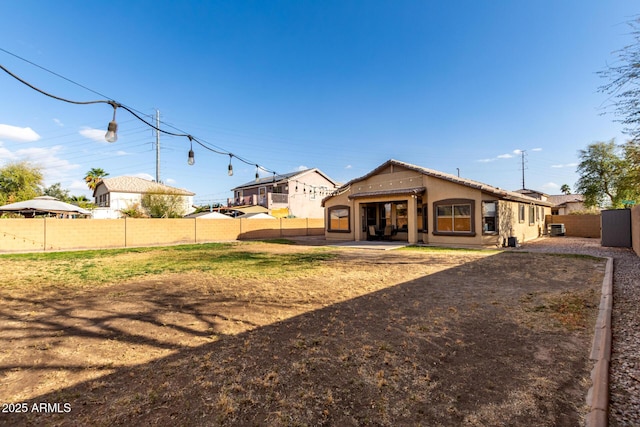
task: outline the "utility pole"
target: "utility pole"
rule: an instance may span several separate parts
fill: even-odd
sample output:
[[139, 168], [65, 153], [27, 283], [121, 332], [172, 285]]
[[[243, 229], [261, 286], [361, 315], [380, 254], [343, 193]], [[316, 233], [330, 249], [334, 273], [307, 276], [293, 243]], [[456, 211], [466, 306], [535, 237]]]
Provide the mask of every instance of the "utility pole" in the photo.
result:
[[522, 173], [522, 189], [525, 189], [525, 156], [526, 150], [521, 150], [521, 155]]
[[156, 130], [160, 128], [160, 115], [159, 110], [156, 110], [156, 128], [158, 128], [155, 130], [156, 136], [156, 182], [160, 183], [160, 131]]

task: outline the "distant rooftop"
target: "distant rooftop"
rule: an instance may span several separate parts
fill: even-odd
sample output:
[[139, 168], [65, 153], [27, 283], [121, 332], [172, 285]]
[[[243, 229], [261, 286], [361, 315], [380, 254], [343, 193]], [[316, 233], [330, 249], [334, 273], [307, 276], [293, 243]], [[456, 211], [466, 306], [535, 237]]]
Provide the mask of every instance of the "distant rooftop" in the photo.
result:
[[121, 177], [105, 178], [100, 181], [96, 187], [103, 185], [110, 192], [135, 193], [150, 193], [173, 194], [188, 196], [192, 196], [196, 194], [186, 190], [184, 190], [141, 178], [128, 176], [119, 176]]
[[563, 194], [561, 195], [552, 195], [548, 196], [548, 201], [554, 204], [554, 206], [559, 206], [563, 205], [567, 203], [580, 203], [584, 202], [584, 196], [580, 194], [569, 194], [567, 195]]

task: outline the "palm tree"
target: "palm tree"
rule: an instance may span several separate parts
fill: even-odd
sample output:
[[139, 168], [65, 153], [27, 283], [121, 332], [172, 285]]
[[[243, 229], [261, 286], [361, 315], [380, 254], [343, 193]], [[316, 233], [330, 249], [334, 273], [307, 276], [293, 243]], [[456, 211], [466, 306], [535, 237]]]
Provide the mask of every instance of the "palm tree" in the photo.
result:
[[74, 195], [69, 198], [69, 203], [73, 204], [86, 209], [90, 209], [94, 207], [94, 204], [84, 195]]
[[571, 189], [569, 185], [565, 184], [563, 184], [560, 189], [560, 190], [563, 194], [567, 195], [571, 194]]
[[99, 182], [105, 177], [110, 175], [100, 168], [93, 168], [89, 171], [88, 171], [85, 177], [85, 181], [90, 189], [94, 190]]

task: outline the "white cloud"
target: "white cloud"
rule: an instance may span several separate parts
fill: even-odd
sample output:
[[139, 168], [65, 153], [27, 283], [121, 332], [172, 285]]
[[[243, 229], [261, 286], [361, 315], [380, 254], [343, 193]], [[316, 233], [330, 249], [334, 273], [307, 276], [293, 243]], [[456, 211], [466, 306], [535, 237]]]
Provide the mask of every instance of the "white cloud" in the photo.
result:
[[4, 124], [0, 124], [0, 139], [6, 139], [21, 142], [31, 142], [36, 141], [40, 139], [40, 135], [39, 135], [29, 127], [23, 128]]
[[552, 168], [570, 168], [575, 167], [579, 164], [575, 163], [570, 163], [566, 164], [559, 164], [551, 165]]
[[83, 180], [74, 180], [66, 187], [73, 192], [74, 191], [83, 191], [90, 192], [86, 182]]
[[63, 127], [64, 127], [64, 125], [59, 119], [55, 118], [53, 120], [58, 126]]
[[105, 137], [106, 130], [102, 129], [98, 129], [86, 127], [84, 127], [79, 131], [80, 135], [98, 142], [106, 142]]
[[40, 168], [43, 174], [45, 185], [50, 185], [56, 182], [60, 182], [65, 180], [71, 171], [78, 169], [80, 165], [71, 163], [67, 160], [59, 158], [58, 154], [64, 147], [60, 145], [45, 148], [33, 147], [11, 151], [3, 147], [0, 142], [0, 158], [5, 162], [0, 163], [18, 161], [26, 161]]
[[122, 156], [129, 155], [129, 153], [125, 151], [121, 150], [118, 150], [115, 154], [118, 156]]
[[3, 144], [1, 140], [0, 142], [0, 165], [4, 164], [7, 161], [13, 160], [13, 153], [9, 150], [3, 147]]
[[553, 182], [548, 182], [542, 185], [543, 190], [544, 189], [551, 190], [559, 189], [560, 187], [561, 186]]
[[534, 148], [530, 151], [538, 152], [544, 150], [541, 148]]
[[31, 148], [18, 150], [14, 153], [16, 158], [26, 160], [42, 168], [45, 182], [57, 182], [65, 179], [68, 172], [78, 169], [80, 165], [71, 163], [67, 160], [57, 157], [57, 154], [63, 147], [59, 145], [49, 148], [39, 148], [35, 147]]
[[352, 168], [352, 164], [351, 166], [350, 164], [346, 166], [345, 169], [351, 169]]
[[175, 179], [169, 178], [165, 180], [165, 184], [173, 186], [176, 185], [177, 181]]
[[487, 163], [502, 159], [509, 159], [513, 158], [515, 153], [516, 154], [520, 154], [522, 150], [514, 150], [513, 153], [506, 153], [495, 156], [497, 157], [481, 159], [477, 160], [477, 162], [486, 163]]
[[308, 167], [304, 165], [301, 165], [296, 168], [297, 171], [303, 171], [309, 169]]
[[155, 181], [155, 178], [151, 175], [147, 173], [139, 173], [132, 175], [132, 176], [140, 178], [151, 181]]

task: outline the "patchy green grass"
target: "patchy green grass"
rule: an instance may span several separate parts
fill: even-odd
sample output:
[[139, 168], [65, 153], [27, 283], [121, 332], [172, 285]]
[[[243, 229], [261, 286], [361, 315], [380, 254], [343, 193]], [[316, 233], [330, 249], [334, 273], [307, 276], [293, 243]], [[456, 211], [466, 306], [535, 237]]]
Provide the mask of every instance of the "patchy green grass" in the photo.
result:
[[56, 285], [61, 286], [79, 287], [96, 286], [169, 273], [203, 272], [230, 278], [277, 276], [288, 277], [302, 272], [308, 274], [323, 261], [331, 259], [336, 255], [322, 250], [300, 253], [277, 253], [260, 250], [260, 243], [219, 243], [162, 247], [21, 254], [1, 255], [0, 260], [5, 266], [0, 272], [0, 287], [30, 286], [41, 287]]
[[281, 238], [277, 238], [279, 239], [267, 239], [261, 240], [261, 242], [268, 243], [277, 244], [290, 245], [294, 245], [298, 244], [294, 241], [289, 239]]

